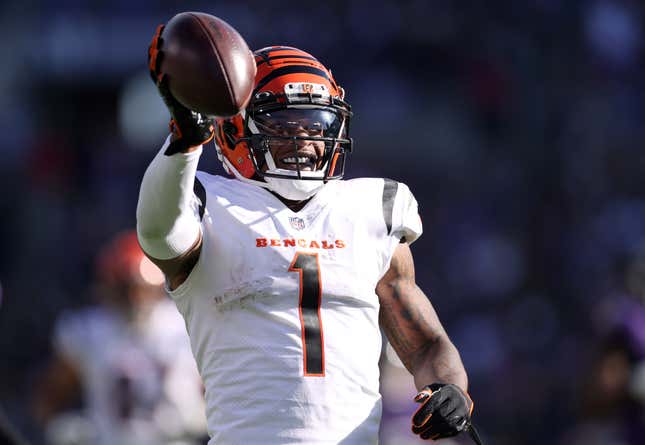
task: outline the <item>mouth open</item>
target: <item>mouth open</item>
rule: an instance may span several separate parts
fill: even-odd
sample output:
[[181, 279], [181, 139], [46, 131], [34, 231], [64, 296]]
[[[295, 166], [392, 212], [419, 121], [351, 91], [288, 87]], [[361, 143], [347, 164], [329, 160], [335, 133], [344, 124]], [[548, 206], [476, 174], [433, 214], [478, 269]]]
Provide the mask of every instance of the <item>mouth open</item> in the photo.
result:
[[318, 158], [316, 155], [307, 153], [298, 153], [297, 156], [292, 153], [290, 153], [283, 156], [279, 158], [277, 167], [289, 170], [298, 170], [298, 166], [301, 171], [313, 171], [317, 164]]

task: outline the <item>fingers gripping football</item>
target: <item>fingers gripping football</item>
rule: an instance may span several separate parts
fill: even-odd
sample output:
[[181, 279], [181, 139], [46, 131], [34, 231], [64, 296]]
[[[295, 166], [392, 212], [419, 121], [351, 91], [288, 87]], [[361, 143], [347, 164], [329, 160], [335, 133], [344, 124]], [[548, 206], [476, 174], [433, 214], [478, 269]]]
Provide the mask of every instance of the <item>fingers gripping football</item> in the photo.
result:
[[416, 402], [422, 404], [412, 417], [412, 432], [418, 435], [423, 439], [430, 439], [434, 440], [454, 436], [466, 429], [469, 424], [473, 408], [473, 403], [468, 394], [454, 384], [447, 384], [435, 383], [425, 387], [415, 398]]
[[161, 36], [164, 26], [163, 24], [157, 27], [151, 43], [148, 48], [148, 66], [150, 75], [153, 81], [156, 85], [160, 79], [159, 78], [160, 75], [159, 70], [161, 59], [160, 54]]
[[184, 151], [191, 147], [199, 146], [211, 140], [214, 135], [214, 118], [195, 112], [182, 105], [172, 94], [168, 86], [168, 77], [162, 72], [161, 67], [163, 56], [162, 46], [163, 42], [162, 36], [164, 25], [158, 25], [148, 50], [148, 66], [150, 75], [157, 88], [159, 93], [171, 115], [170, 130], [173, 134], [173, 141], [168, 147], [165, 154], [170, 155]]

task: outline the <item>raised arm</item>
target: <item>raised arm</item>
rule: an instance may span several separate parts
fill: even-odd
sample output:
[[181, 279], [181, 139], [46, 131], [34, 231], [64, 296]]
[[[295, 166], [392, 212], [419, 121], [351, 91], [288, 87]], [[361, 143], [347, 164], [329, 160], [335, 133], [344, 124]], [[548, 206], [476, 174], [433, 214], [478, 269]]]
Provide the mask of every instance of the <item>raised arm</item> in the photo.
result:
[[171, 289], [176, 288], [185, 280], [199, 258], [202, 241], [199, 201], [194, 192], [195, 175], [203, 144], [213, 139], [213, 120], [190, 110], [179, 103], [171, 94], [167, 84], [167, 78], [159, 69], [163, 55], [161, 48], [163, 26], [159, 26], [149, 49], [149, 63], [150, 75], [171, 115], [171, 135], [146, 171], [141, 185], [137, 210], [137, 232], [140, 244], [146, 254], [166, 275]]
[[430, 301], [415, 282], [414, 263], [408, 243], [401, 243], [397, 247], [392, 259], [390, 268], [377, 285], [376, 290], [380, 303], [380, 323], [388, 339], [404, 364], [413, 376], [416, 387], [420, 391], [414, 399], [422, 405], [413, 417], [413, 432], [420, 435], [422, 439], [434, 439], [453, 436], [466, 429], [472, 410], [472, 402], [467, 393], [468, 379], [459, 354], [444, 330]]
[[165, 154], [169, 140], [162, 149], [153, 160], [146, 171], [141, 184], [137, 209], [137, 232], [140, 245], [146, 254], [165, 274], [172, 290], [178, 287], [187, 277], [197, 260], [201, 249], [201, 226], [199, 212], [199, 204], [193, 190], [197, 165], [202, 148], [188, 153]]

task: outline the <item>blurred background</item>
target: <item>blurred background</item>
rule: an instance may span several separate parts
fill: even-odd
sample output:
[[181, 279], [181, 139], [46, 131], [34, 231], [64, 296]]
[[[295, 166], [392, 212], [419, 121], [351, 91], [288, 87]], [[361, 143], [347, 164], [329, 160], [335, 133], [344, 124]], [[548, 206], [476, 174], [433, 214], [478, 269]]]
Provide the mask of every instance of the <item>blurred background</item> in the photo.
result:
[[[429, 295], [468, 369], [476, 421], [487, 444], [637, 445], [645, 440], [645, 112], [645, 3], [637, 0], [513, 0], [288, 1], [202, 1], [4, 0], [0, 6], [0, 194], [0, 259], [0, 422], [31, 444], [45, 443], [47, 425], [38, 409], [48, 370], [61, 345], [60, 320], [98, 305], [97, 254], [118, 233], [134, 227], [138, 187], [144, 171], [166, 136], [168, 115], [146, 72], [146, 49], [156, 26], [183, 10], [198, 10], [216, 15], [234, 25], [254, 50], [272, 44], [292, 45], [312, 53], [332, 69], [355, 113], [352, 130], [356, 148], [348, 162], [348, 177], [384, 176], [408, 183], [418, 200], [426, 234], [413, 245], [418, 282]], [[388, 348], [384, 349], [382, 445], [418, 444], [409, 432], [409, 418], [415, 407], [411, 379]], [[222, 174], [212, 147], [202, 156], [201, 169]], [[89, 403], [81, 395], [74, 408]], [[469, 443], [466, 438], [443, 443]]]

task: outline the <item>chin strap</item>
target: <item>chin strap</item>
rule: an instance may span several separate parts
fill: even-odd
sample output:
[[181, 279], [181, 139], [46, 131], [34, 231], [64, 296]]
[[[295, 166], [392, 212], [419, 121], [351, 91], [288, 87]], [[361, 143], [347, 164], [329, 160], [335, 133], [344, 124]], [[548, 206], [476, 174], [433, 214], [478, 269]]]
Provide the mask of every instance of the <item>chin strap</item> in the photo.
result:
[[276, 193], [286, 199], [290, 200], [299, 201], [307, 199], [311, 197], [321, 189], [324, 185], [324, 181], [290, 179], [265, 177], [265, 181], [247, 178], [240, 174], [239, 172], [226, 157], [221, 156], [221, 160], [226, 171], [231, 174], [240, 181], [270, 190]]
[[289, 200], [300, 201], [310, 198], [314, 195], [325, 185], [323, 181], [290, 179], [269, 177], [265, 177], [270, 189], [281, 196]]

